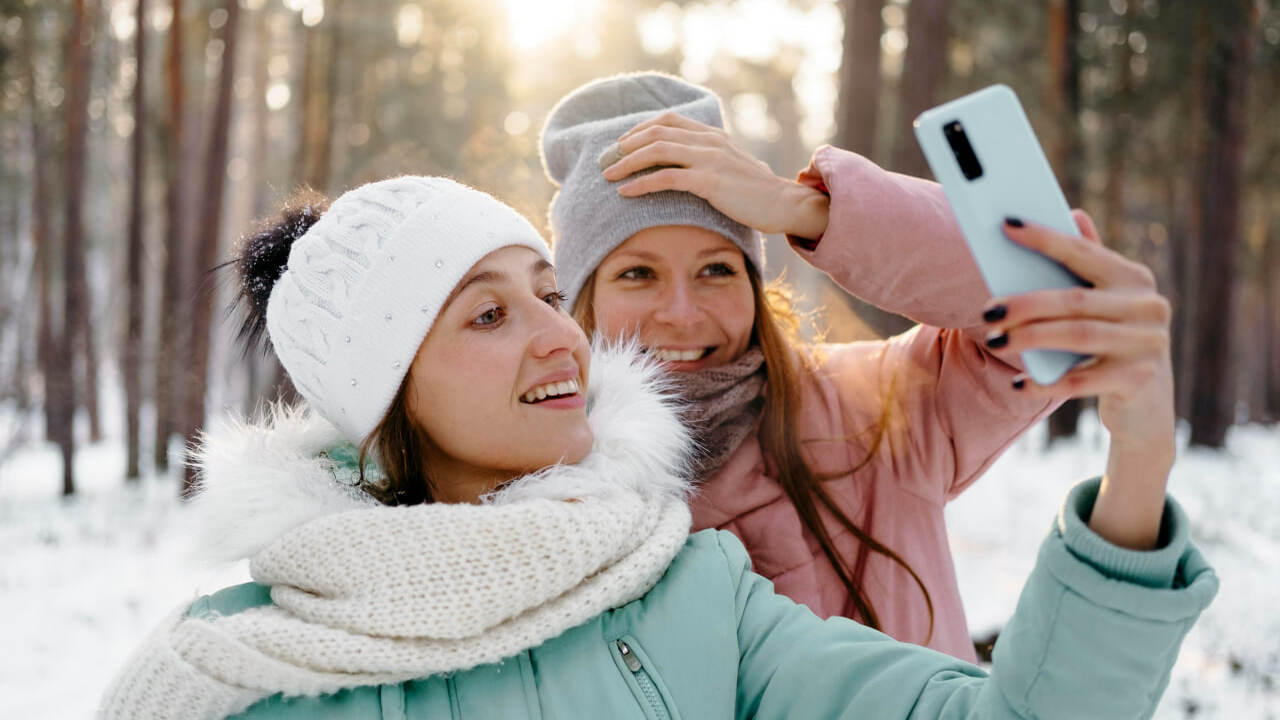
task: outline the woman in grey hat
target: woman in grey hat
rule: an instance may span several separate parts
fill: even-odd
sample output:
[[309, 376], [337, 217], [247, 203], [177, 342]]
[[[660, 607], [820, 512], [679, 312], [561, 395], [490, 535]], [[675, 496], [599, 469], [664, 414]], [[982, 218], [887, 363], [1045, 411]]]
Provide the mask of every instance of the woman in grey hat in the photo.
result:
[[[829, 147], [820, 148], [797, 182], [784, 179], [734, 144], [722, 128], [720, 101], [711, 91], [667, 75], [643, 73], [600, 79], [571, 92], [550, 112], [540, 146], [548, 175], [559, 188], [549, 210], [557, 269], [574, 315], [588, 332], [632, 335], [676, 373], [700, 447], [694, 527], [730, 529], [744, 541], [757, 571], [821, 616], [850, 616], [894, 636], [973, 661], [976, 654], [967, 630], [945, 528], [943, 506], [977, 479], [1015, 438], [1069, 397], [1109, 390], [1135, 396], [1169, 386], [1167, 308], [1147, 269], [1103, 248], [1088, 216], [1076, 214], [1085, 241], [1011, 220], [1006, 230], [1011, 239], [1060, 259], [1087, 255], [1106, 279], [1090, 290], [991, 299], [936, 183], [884, 171], [860, 155]], [[785, 288], [764, 283], [762, 246], [757, 231], [786, 234], [797, 253], [855, 295], [921, 324], [885, 341], [810, 345], [800, 342]], [[1104, 400], [1102, 422], [1133, 441], [1113, 448], [1111, 469], [1128, 463], [1166, 474], [1173, 457], [1173, 411], [1137, 422]], [[1099, 361], [1044, 389], [1026, 380], [1017, 354], [1035, 346], [1095, 354]]]

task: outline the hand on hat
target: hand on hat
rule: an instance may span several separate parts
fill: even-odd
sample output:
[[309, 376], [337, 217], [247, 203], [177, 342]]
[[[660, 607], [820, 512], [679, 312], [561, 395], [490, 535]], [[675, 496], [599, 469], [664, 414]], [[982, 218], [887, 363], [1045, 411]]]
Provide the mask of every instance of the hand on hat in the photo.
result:
[[654, 167], [663, 168], [624, 183], [617, 188], [622, 196], [633, 197], [666, 190], [685, 191], [701, 197], [722, 213], [736, 221], [765, 233], [783, 233], [804, 238], [819, 238], [826, 230], [830, 198], [818, 190], [778, 176], [767, 165], [736, 145], [724, 130], [701, 123], [672, 112], [667, 112], [640, 123], [619, 138], [618, 143], [601, 157], [620, 158], [602, 170], [604, 178], [614, 182], [623, 180], [637, 172]]

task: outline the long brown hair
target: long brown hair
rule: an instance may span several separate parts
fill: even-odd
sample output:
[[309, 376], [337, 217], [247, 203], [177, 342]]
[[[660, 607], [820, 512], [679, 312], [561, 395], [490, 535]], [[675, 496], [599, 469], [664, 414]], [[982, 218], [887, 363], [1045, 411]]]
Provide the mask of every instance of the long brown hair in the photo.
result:
[[[372, 496], [386, 505], [412, 505], [434, 502], [434, 495], [425, 460], [426, 436], [414, 421], [409, 410], [409, 377], [407, 373], [388, 410], [380, 422], [361, 444], [359, 456], [360, 485]], [[365, 468], [370, 455], [374, 458], [379, 475], [373, 478], [366, 475]]]
[[[933, 635], [934, 613], [931, 595], [920, 577], [900, 555], [877, 540], [842, 509], [825, 486], [824, 482], [856, 473], [874, 458], [887, 431], [891, 411], [892, 385], [864, 458], [848, 471], [819, 475], [807, 465], [793, 420], [799, 409], [802, 373], [814, 372], [810, 355], [802, 350], [799, 335], [802, 319], [793, 308], [793, 293], [780, 277], [765, 287], [748, 259], [748, 270], [755, 309], [753, 340], [758, 343], [764, 355], [767, 380], [759, 437], [764, 456], [804, 524], [817, 538], [825, 556], [849, 594], [859, 620], [878, 631], [882, 627], [874, 605], [861, 588], [869, 553], [873, 552], [884, 556], [902, 567], [920, 588], [929, 611], [930, 624], [926, 644]], [[593, 297], [596, 275], [592, 273], [581, 288], [572, 315], [589, 337], [595, 333]], [[826, 523], [821, 518], [820, 507], [830, 512], [840, 526], [861, 541], [852, 562], [840, 555]], [[869, 521], [874, 505], [874, 496], [864, 509], [864, 523]]]

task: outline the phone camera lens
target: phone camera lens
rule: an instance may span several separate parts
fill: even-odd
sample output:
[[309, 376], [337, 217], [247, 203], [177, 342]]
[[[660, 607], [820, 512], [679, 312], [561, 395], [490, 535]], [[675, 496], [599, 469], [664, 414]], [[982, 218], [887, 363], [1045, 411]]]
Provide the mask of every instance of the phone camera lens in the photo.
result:
[[960, 168], [966, 179], [973, 180], [983, 175], [983, 169], [968, 139], [962, 124], [958, 121], [953, 121], [944, 125], [944, 134], [959, 164]]

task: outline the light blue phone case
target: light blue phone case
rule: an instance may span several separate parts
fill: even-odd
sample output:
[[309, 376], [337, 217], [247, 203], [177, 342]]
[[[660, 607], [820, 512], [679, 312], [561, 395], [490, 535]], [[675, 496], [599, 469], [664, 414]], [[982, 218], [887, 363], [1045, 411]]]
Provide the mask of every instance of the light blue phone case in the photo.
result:
[[[1068, 288], [1084, 283], [1058, 262], [1011, 242], [1003, 233], [1003, 220], [1010, 215], [1079, 237], [1068, 205], [1014, 91], [1004, 85], [994, 85], [923, 112], [914, 122], [914, 130], [927, 162], [942, 187], [990, 292], [997, 297], [1043, 289]], [[1050, 385], [1087, 356], [1063, 351], [1031, 350], [1021, 355], [1029, 376], [1040, 385]], [[947, 134], [958, 121], [981, 167], [981, 175], [969, 180]]]

